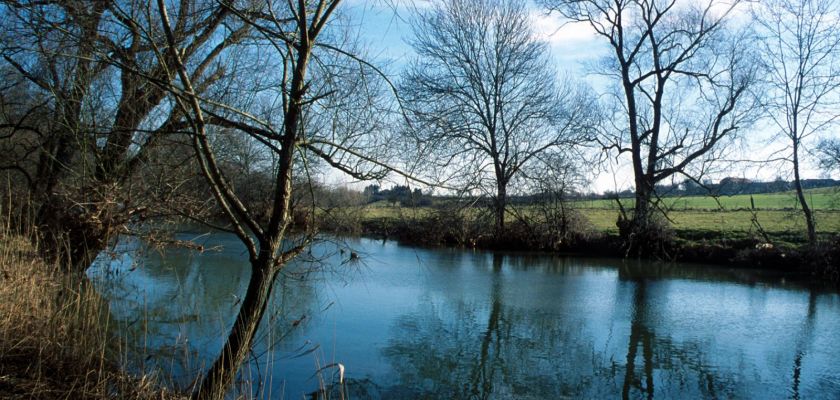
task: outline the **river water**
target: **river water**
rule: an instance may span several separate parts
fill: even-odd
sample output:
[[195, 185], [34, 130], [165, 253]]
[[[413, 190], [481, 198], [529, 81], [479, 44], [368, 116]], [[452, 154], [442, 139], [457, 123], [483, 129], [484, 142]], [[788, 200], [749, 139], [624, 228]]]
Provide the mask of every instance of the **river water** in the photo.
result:
[[[345, 239], [317, 244], [303, 260], [289, 266], [280, 277], [250, 361], [231, 395], [297, 399], [324, 387], [336, 398], [478, 398], [510, 399], [605, 398], [840, 398], [840, 296], [837, 292], [815, 289], [764, 272], [687, 265], [449, 249], [427, 249], [368, 239]], [[204, 244], [205, 252], [176, 248], [149, 250], [137, 239], [126, 239], [100, 257], [88, 273], [98, 289], [110, 302], [112, 322], [128, 344], [127, 369], [157, 371], [175, 387], [187, 387], [218, 354], [249, 277], [245, 250], [232, 235], [183, 233], [178, 238]]]

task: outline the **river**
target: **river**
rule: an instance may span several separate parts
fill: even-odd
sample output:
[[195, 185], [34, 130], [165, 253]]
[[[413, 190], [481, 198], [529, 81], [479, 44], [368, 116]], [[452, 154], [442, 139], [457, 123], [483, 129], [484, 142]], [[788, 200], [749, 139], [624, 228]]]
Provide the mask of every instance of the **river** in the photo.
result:
[[[316, 245], [303, 259], [286, 268], [278, 281], [250, 361], [231, 395], [252, 394], [261, 398], [299, 399], [323, 386], [352, 399], [428, 398], [521, 399], [593, 398], [840, 398], [840, 293], [817, 289], [768, 272], [692, 265], [448, 249], [427, 249], [368, 239], [335, 239]], [[186, 388], [219, 351], [248, 280], [247, 256], [234, 235], [182, 232], [177, 238], [202, 243], [205, 252], [176, 248], [149, 251], [140, 240], [127, 238], [99, 257], [87, 274], [110, 304], [112, 322], [127, 344], [126, 369], [161, 372], [171, 386]]]

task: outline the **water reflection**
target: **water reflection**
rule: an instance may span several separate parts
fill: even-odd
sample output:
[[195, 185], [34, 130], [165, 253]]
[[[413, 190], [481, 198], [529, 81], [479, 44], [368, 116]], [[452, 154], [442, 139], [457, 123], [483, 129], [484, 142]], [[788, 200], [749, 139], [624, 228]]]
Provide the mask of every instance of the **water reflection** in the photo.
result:
[[[130, 370], [152, 372], [161, 368], [172, 387], [188, 389], [212, 362], [221, 349], [249, 280], [249, 269], [244, 267], [248, 259], [237, 239], [223, 234], [201, 235], [189, 232], [178, 235], [178, 240], [197, 240], [212, 251], [200, 252], [184, 248], [151, 249], [135, 238], [124, 238], [110, 253], [101, 255], [88, 274], [100, 292], [110, 300], [111, 319], [124, 339], [129, 354], [126, 367]], [[264, 387], [277, 360], [311, 350], [312, 344], [299, 340], [297, 327], [320, 308], [313, 284], [316, 278], [304, 279], [307, 270], [303, 268], [291, 268], [279, 277], [265, 318], [255, 337], [251, 361], [243, 373]], [[248, 387], [237, 390], [271, 392], [262, 387]], [[283, 340], [304, 344], [282, 346]]]
[[[708, 360], [705, 353], [707, 348], [717, 340], [714, 332], [703, 332], [708, 326], [693, 327], [694, 332], [680, 332], [679, 326], [669, 319], [668, 310], [658, 308], [668, 301], [669, 288], [666, 282], [630, 275], [626, 264], [621, 270], [622, 283], [630, 293], [629, 308], [629, 329], [624, 362], [621, 395], [622, 399], [666, 397], [727, 398], [746, 396], [736, 372], [722, 369]], [[688, 309], [679, 311], [688, 316], [693, 310]], [[693, 336], [684, 339], [678, 338], [685, 333]], [[680, 293], [685, 296], [690, 294]]]
[[[387, 242], [360, 240], [352, 244], [362, 255], [363, 265], [346, 265], [336, 256], [333, 272], [306, 279], [284, 279], [275, 293], [272, 317], [266, 322], [248, 376], [260, 378], [260, 396], [297, 398], [318, 388], [316, 366], [338, 361], [346, 365], [350, 398], [463, 398], [468, 399], [621, 398], [837, 398], [840, 394], [840, 344], [833, 338], [840, 329], [840, 295], [798, 287], [773, 275], [740, 270], [605, 260], [586, 260], [535, 255], [416, 249]], [[146, 255], [141, 266], [131, 271], [119, 262], [123, 277], [103, 279], [102, 287], [112, 300], [115, 318], [129, 322], [145, 311], [143, 329], [129, 325], [126, 331], [148, 336], [142, 344], [156, 350], [186, 347], [194, 354], [188, 366], [171, 366], [160, 360], [156, 366], [192, 375], [221, 346], [219, 333], [226, 329], [247, 276], [234, 246], [214, 256], [171, 253], [162, 258]]]
[[[600, 398], [604, 397], [641, 398], [746, 398], [778, 395], [774, 388], [786, 387], [784, 359], [791, 356], [798, 367], [804, 352], [784, 346], [769, 346], [748, 340], [733, 347], [721, 342], [750, 339], [749, 329], [756, 328], [770, 335], [776, 328], [773, 315], [762, 321], [744, 321], [737, 331], [719, 332], [719, 325], [734, 323], [738, 313], [728, 313], [726, 307], [741, 305], [729, 303], [747, 293], [747, 301], [766, 297], [766, 292], [743, 293], [749, 286], [726, 288], [733, 296], [705, 293], [716, 285], [699, 285], [690, 281], [673, 283], [670, 279], [658, 279], [641, 264], [624, 264], [616, 268], [618, 279], [612, 293], [600, 286], [600, 282], [585, 279], [552, 293], [541, 283], [527, 288], [535, 297], [552, 299], [535, 307], [528, 293], [511, 298], [505, 284], [520, 285], [505, 278], [506, 268], [521, 269], [521, 263], [504, 261], [505, 255], [492, 255], [492, 267], [487, 302], [470, 303], [450, 294], [442, 305], [427, 301], [415, 312], [401, 317], [395, 325], [390, 345], [383, 350], [398, 375], [398, 384], [379, 389], [382, 399], [396, 394], [422, 398]], [[580, 271], [585, 278], [592, 272], [566, 268], [564, 262], [542, 266], [532, 261], [533, 269], [555, 273], [562, 270], [569, 278]], [[791, 315], [797, 314], [797, 303], [780, 309], [774, 302], [762, 302], [765, 310]], [[594, 296], [612, 305], [612, 309], [574, 305]], [[783, 341], [795, 338], [800, 344], [810, 336], [802, 332], [777, 333]], [[810, 291], [807, 315], [812, 322], [818, 293]], [[796, 366], [792, 395], [798, 398], [799, 370]], [[795, 302], [803, 293], [783, 293]], [[722, 347], [731, 353], [708, 356]], [[480, 259], [474, 263], [478, 270], [486, 270]], [[680, 275], [697, 278], [696, 270]], [[676, 272], [666, 267], [660, 270], [673, 276]], [[826, 394], [818, 387], [812, 387], [812, 393]], [[777, 380], [769, 384], [762, 379], [771, 376]], [[838, 355], [835, 346], [824, 353]], [[688, 306], [678, 310], [672, 303]]]
[[[642, 280], [637, 280], [634, 286], [633, 295], [631, 325], [625, 369], [625, 375], [622, 392], [622, 398], [628, 399], [632, 388], [646, 394], [648, 399], [653, 399], [654, 391], [653, 368], [653, 345], [654, 333], [650, 331], [646, 323], [647, 302], [646, 295], [646, 282]], [[637, 352], [641, 346], [643, 367], [641, 377], [636, 370]]]
[[802, 362], [805, 355], [812, 340], [815, 320], [816, 315], [817, 297], [814, 292], [810, 292], [808, 299], [808, 311], [800, 333], [799, 333], [796, 345], [796, 354], [794, 358], [793, 379], [793, 384], [791, 390], [793, 399], [800, 400], [800, 385], [802, 369]]

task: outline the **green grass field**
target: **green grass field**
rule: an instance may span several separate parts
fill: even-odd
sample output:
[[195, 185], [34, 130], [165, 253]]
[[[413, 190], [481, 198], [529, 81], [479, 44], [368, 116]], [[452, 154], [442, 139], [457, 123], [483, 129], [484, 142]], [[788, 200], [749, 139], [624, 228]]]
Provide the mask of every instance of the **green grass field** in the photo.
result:
[[[753, 215], [750, 196], [756, 208], [755, 214], [760, 227], [769, 234], [805, 234], [805, 221], [794, 192], [786, 192], [750, 195], [720, 196], [716, 198], [708, 196], [696, 196], [676, 198], [662, 198], [663, 204], [670, 210], [668, 214], [676, 231], [702, 231], [718, 233], [723, 236], [732, 235], [741, 236], [746, 233], [758, 233], [758, 228], [753, 222]], [[840, 233], [840, 188], [836, 187], [806, 190], [806, 200], [813, 209], [818, 233]], [[617, 232], [616, 223], [618, 206], [614, 200], [575, 201], [576, 206], [599, 231]], [[634, 203], [633, 199], [622, 199], [625, 208], [631, 209]]]
[[[715, 198], [710, 196], [666, 197], [662, 199], [664, 206], [673, 210], [742, 210], [751, 208], [751, 196], [757, 210], [785, 210], [798, 209], [799, 205], [794, 192], [785, 192], [749, 195], [720, 196]], [[840, 210], [840, 188], [834, 187], [808, 190], [805, 192], [806, 200], [811, 207], [816, 210]], [[613, 200], [586, 200], [575, 202], [579, 208], [594, 208], [617, 209], [617, 203]], [[623, 206], [632, 208], [634, 203], [633, 199], [622, 199]]]
[[[716, 199], [708, 196], [697, 196], [677, 198], [664, 198], [663, 202], [670, 208], [668, 215], [672, 222], [672, 226], [677, 232], [708, 233], [712, 236], [725, 237], [742, 237], [746, 235], [758, 234], [758, 226], [754, 225], [749, 194], [748, 195], [721, 196]], [[755, 215], [760, 226], [768, 234], [787, 237], [805, 237], [805, 222], [793, 192], [777, 193], [752, 195], [756, 208]], [[806, 191], [806, 197], [814, 210], [817, 224], [817, 231], [821, 233], [840, 233], [840, 188], [825, 188]], [[572, 206], [581, 212], [595, 230], [613, 233], [617, 232], [616, 222], [618, 215], [618, 207], [614, 200], [572, 201]], [[434, 211], [430, 208], [395, 207], [381, 202], [366, 206], [361, 209], [362, 217], [367, 219], [386, 218], [422, 218]], [[622, 199], [625, 208], [632, 208], [633, 203], [632, 199]], [[515, 209], [520, 213], [530, 213], [529, 205]]]
[[[719, 232], [723, 234], [738, 232], [757, 232], [758, 227], [752, 223], [752, 211], [713, 211], [691, 210], [674, 210], [669, 213], [673, 228], [678, 231], [708, 231]], [[805, 233], [805, 223], [801, 213], [796, 211], [774, 210], [760, 210], [755, 213], [762, 229], [769, 233], [775, 233], [800, 232]], [[617, 218], [617, 211], [605, 209], [590, 209], [580, 210], [596, 229], [611, 232], [617, 232], [616, 222]], [[840, 233], [840, 211], [834, 210], [827, 211], [817, 210], [815, 214], [818, 232], [827, 233]]]

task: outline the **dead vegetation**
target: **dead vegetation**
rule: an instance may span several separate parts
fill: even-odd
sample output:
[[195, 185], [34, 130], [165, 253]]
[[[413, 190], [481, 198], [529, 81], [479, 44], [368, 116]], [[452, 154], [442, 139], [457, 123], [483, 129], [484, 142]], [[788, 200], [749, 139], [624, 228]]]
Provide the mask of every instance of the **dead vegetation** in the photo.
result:
[[176, 399], [180, 396], [159, 387], [152, 376], [134, 377], [122, 371], [117, 361], [121, 355], [119, 340], [114, 340], [109, 329], [107, 303], [98, 296], [83, 277], [70, 277], [45, 264], [38, 256], [37, 251], [24, 236], [11, 235], [6, 228], [0, 234], [0, 399]]

